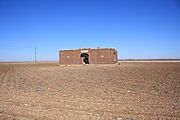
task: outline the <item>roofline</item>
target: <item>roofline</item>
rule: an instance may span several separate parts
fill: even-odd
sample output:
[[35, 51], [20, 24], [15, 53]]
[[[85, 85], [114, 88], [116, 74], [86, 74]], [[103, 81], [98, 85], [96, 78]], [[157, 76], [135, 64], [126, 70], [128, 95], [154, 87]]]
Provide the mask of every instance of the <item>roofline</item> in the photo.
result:
[[81, 48], [77, 49], [72, 49], [60, 50], [58, 51], [66, 51], [79, 50], [90, 50], [103, 49], [112, 49], [116, 51], [118, 51], [114, 48]]

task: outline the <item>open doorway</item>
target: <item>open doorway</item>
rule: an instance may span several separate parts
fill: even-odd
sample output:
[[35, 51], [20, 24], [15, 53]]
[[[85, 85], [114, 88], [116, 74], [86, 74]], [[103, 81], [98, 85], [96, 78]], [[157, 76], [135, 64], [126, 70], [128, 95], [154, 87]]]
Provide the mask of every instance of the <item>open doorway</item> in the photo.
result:
[[85, 64], [89, 64], [89, 55], [86, 53], [82, 53], [80, 56], [83, 63]]

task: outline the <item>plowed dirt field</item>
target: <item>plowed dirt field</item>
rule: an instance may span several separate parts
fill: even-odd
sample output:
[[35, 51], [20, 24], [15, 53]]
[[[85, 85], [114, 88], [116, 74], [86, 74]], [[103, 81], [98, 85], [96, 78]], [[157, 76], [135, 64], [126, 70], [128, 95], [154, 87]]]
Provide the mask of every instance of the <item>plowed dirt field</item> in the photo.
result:
[[59, 66], [55, 63], [32, 64], [28, 63], [0, 63], [0, 120], [141, 120], [139, 119], [148, 120], [180, 120], [180, 63], [176, 62], [173, 63], [169, 62], [147, 62], [149, 63], [141, 62], [126, 62], [119, 65], [96, 65], [74, 66]]

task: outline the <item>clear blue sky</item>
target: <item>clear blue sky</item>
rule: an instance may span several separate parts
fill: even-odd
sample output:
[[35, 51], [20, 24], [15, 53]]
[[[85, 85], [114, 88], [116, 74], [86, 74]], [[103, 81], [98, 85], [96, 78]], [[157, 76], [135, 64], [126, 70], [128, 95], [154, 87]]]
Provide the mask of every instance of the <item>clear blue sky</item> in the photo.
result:
[[87, 48], [106, 47], [112, 47], [118, 50], [120, 59], [147, 58], [157, 59], [158, 58], [162, 59], [167, 58], [180, 58], [180, 0], [0, 0], [0, 61], [30, 61], [34, 60], [34, 47], [37, 47], [38, 60], [58, 60], [58, 50], [63, 49]]

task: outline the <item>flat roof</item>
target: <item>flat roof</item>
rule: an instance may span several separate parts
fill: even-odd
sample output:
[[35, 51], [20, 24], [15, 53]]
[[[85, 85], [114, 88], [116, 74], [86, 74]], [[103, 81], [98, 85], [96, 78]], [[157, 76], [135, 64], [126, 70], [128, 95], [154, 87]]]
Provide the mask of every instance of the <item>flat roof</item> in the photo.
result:
[[110, 49], [117, 50], [114, 48], [81, 48], [77, 49], [74, 49], [62, 50], [59, 51], [66, 51], [79, 50], [90, 50], [103, 49]]

